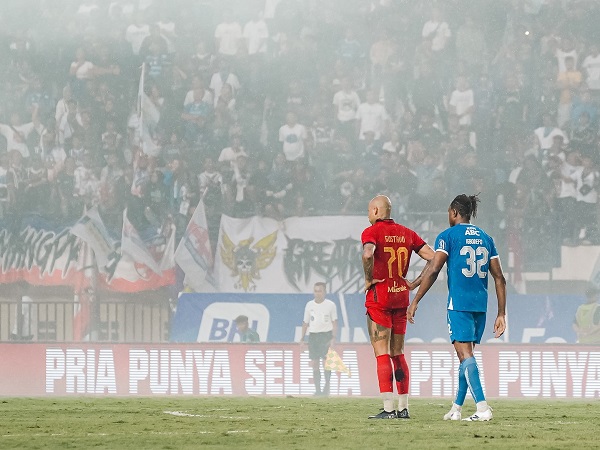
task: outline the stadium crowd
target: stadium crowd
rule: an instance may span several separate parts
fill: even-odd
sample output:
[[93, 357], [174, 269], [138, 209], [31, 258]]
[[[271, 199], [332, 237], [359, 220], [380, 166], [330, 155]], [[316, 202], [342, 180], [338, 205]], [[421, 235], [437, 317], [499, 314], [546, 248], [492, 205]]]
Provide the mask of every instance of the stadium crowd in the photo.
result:
[[[3, 4], [1, 21], [0, 120], [0, 215], [7, 221], [30, 213], [53, 223], [73, 223], [86, 208], [96, 204], [110, 229], [120, 230], [124, 207], [138, 229], [156, 230], [164, 220], [173, 218], [182, 232], [200, 198], [205, 202], [213, 242], [222, 212], [237, 217], [263, 215], [278, 218], [294, 215], [363, 214], [370, 198], [381, 192], [393, 199], [394, 216], [402, 220], [409, 213], [444, 212], [450, 199], [459, 193], [481, 193], [482, 201], [478, 223], [512, 247], [535, 246], [549, 238], [571, 245], [600, 242], [598, 219], [600, 60], [600, 3], [589, 0], [446, 0], [245, 0], [233, 1], [151, 0], [75, 1], [28, 0]], [[144, 68], [144, 95], [137, 99], [142, 64]], [[141, 120], [148, 129], [149, 144], [139, 130]]]

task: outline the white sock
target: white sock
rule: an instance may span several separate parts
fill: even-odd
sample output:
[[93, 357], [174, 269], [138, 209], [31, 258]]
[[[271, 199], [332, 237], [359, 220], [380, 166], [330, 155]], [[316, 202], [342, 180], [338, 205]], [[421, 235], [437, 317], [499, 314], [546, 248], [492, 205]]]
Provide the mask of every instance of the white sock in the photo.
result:
[[489, 407], [486, 401], [481, 401], [476, 404], [477, 408], [477, 412], [483, 412], [487, 411]]
[[404, 409], [408, 409], [408, 394], [399, 394], [398, 397], [398, 411], [402, 411]]
[[455, 403], [453, 403], [451, 409], [451, 411], [460, 411], [462, 410], [462, 406]]
[[385, 393], [381, 393], [383, 400], [384, 411], [389, 412], [393, 412], [394, 410], [394, 406], [393, 408], [394, 402], [393, 393], [391, 392], [383, 392]]

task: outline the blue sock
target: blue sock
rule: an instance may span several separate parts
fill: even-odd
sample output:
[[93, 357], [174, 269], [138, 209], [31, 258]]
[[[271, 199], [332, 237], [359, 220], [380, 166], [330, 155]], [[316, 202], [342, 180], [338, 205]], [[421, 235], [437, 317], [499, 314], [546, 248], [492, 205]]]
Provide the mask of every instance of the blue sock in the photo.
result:
[[464, 401], [467, 393], [468, 387], [467, 381], [465, 376], [464, 367], [463, 363], [460, 363], [458, 371], [458, 379], [459, 379], [455, 402], [454, 403], [460, 406], [464, 405]]
[[466, 358], [462, 363], [463, 367], [467, 384], [476, 403], [478, 403], [485, 400], [485, 398], [481, 384], [478, 367], [476, 361], [474, 357]]

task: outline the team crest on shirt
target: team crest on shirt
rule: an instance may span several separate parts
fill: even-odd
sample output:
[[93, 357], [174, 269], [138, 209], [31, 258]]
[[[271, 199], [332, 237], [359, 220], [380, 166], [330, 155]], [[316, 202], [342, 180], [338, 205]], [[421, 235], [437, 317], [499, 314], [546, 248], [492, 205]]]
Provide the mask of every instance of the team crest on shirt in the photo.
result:
[[237, 278], [234, 284], [234, 288], [243, 290], [246, 292], [256, 290], [256, 285], [255, 280], [260, 279], [260, 271], [266, 269], [273, 261], [276, 255], [277, 248], [275, 244], [277, 239], [277, 230], [259, 240], [256, 244], [252, 245], [254, 238], [245, 239], [236, 244], [233, 243], [226, 233], [223, 233], [223, 238], [220, 253], [223, 262], [231, 271], [231, 275]]

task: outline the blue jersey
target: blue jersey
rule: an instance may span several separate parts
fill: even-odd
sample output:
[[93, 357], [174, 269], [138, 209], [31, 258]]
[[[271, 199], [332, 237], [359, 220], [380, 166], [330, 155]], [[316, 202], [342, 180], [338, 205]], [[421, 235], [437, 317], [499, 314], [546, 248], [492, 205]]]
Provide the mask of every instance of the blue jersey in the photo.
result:
[[480, 228], [469, 223], [461, 223], [447, 229], [437, 236], [434, 250], [448, 254], [447, 262], [448, 286], [449, 292], [447, 309], [459, 311], [487, 312], [487, 293], [489, 262], [494, 258], [499, 258], [493, 239]]

